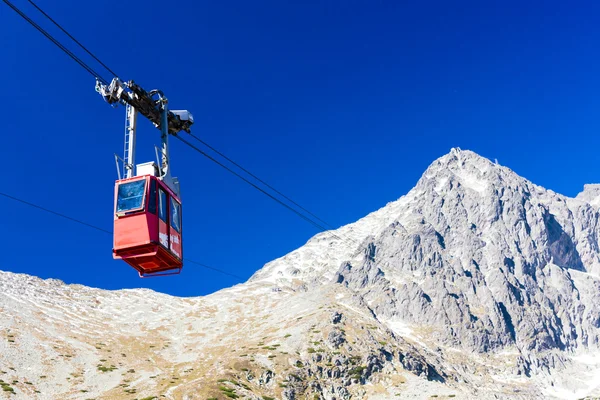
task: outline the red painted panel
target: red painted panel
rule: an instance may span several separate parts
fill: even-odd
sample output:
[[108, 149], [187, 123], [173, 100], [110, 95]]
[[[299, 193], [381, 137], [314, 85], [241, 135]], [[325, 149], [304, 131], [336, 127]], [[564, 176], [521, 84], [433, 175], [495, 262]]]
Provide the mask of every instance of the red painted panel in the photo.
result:
[[126, 216], [119, 218], [114, 221], [114, 248], [118, 249], [137, 246], [151, 242], [148, 220], [147, 214], [143, 213]]
[[182, 249], [181, 236], [178, 232], [173, 229], [171, 229], [170, 240], [170, 248], [172, 253], [180, 259], [182, 259]]
[[147, 213], [148, 226], [149, 230], [149, 237], [150, 241], [155, 243], [159, 243], [159, 233], [158, 228], [159, 220], [157, 216], [149, 213]]
[[163, 221], [159, 219], [158, 229], [159, 235], [159, 243], [167, 249], [169, 248], [169, 228], [168, 224]]

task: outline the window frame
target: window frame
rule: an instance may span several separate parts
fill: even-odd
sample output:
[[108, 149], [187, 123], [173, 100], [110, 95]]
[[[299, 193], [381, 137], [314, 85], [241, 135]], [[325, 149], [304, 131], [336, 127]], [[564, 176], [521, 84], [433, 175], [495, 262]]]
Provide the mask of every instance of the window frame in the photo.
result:
[[158, 185], [155, 179], [150, 179], [150, 183], [148, 193], [147, 208], [147, 212], [148, 212], [154, 215], [158, 215], [158, 198], [157, 200], [158, 192]]
[[[121, 216], [145, 210], [146, 203], [147, 179], [140, 179], [126, 182], [122, 182], [117, 185], [115, 207], [115, 215]], [[143, 182], [143, 190], [141, 191], [142, 195], [141, 196], [142, 198], [139, 206], [132, 208], [125, 209], [121, 210], [119, 208], [119, 202], [121, 198], [121, 187], [128, 185], [139, 183], [139, 182]]]
[[[165, 189], [158, 185], [158, 193], [157, 212], [159, 219], [168, 225], [169, 223], [169, 214], [170, 216], [169, 207], [169, 199], [170, 195]], [[163, 209], [162, 207], [163, 203], [161, 200], [163, 197], [164, 194], [164, 218], [161, 216]]]
[[[181, 234], [182, 226], [182, 222], [181, 209], [182, 211], [181, 203], [175, 199], [176, 198], [171, 197], [171, 204], [169, 208], [170, 210], [170, 221], [169, 223], [172, 229], [174, 229], [177, 233]], [[176, 206], [177, 212], [177, 226], [174, 225], [173, 211]]]

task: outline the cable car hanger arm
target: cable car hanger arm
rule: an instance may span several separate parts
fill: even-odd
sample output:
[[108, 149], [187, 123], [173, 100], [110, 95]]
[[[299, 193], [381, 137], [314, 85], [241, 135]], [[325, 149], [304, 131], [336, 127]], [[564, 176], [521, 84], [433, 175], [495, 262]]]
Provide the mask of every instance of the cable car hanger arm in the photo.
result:
[[[146, 91], [132, 80], [125, 82], [116, 77], [107, 85], [97, 78], [96, 83], [96, 91], [103, 97], [105, 101], [112, 105], [121, 104], [129, 104], [150, 121], [160, 130], [162, 126], [161, 119], [162, 110], [168, 101], [161, 90]], [[174, 135], [181, 131], [191, 132], [190, 128], [193, 123], [193, 116], [188, 110], [167, 110], [168, 122], [168, 133]]]

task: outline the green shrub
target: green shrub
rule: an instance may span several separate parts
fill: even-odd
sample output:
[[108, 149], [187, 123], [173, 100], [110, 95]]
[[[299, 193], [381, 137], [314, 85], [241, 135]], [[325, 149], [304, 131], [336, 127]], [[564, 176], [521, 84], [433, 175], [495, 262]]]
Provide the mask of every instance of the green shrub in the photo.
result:
[[348, 372], [351, 377], [355, 379], [360, 379], [362, 374], [362, 372], [367, 368], [364, 366], [357, 366], [353, 368]]
[[104, 366], [102, 365], [98, 365], [97, 368], [99, 371], [104, 372], [110, 372], [117, 369], [114, 365], [112, 365], [109, 367]]
[[239, 397], [235, 392], [235, 389], [228, 388], [223, 386], [220, 386], [219, 388], [223, 393], [227, 397], [235, 399]]

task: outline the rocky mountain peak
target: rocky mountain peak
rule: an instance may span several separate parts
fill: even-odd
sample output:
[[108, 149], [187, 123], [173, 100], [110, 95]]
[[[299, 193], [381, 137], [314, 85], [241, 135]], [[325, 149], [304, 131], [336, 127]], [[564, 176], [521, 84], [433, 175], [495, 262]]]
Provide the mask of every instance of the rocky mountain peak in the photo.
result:
[[559, 351], [599, 345], [600, 341], [600, 309], [597, 305], [600, 287], [594, 276], [600, 275], [600, 253], [598, 242], [600, 231], [599, 214], [594, 202], [600, 192], [598, 186], [587, 186], [583, 194], [573, 199], [535, 185], [512, 171], [472, 152], [455, 148], [432, 163], [412, 190], [400, 199], [354, 223], [332, 232], [319, 234], [300, 249], [267, 265], [254, 279], [266, 278], [283, 286], [298, 284], [305, 289], [331, 283], [347, 287], [361, 294], [376, 317], [391, 327], [427, 326], [437, 345], [458, 347], [477, 352], [500, 351], [507, 348], [518, 351], [514, 372], [525, 374], [539, 372], [542, 367], [566, 361]]
[[450, 152], [436, 159], [430, 166], [425, 173], [425, 175], [431, 174], [432, 172], [441, 168], [452, 170], [460, 170], [473, 167], [478, 169], [481, 171], [485, 171], [497, 164], [492, 163], [490, 160], [470, 150], [463, 150], [459, 148], [452, 148]]
[[456, 186], [471, 190], [473, 194], [484, 195], [488, 189], [492, 190], [497, 187], [506, 189], [519, 188], [526, 188], [532, 184], [518, 175], [510, 169], [468, 150], [462, 150], [458, 148], [452, 148], [450, 152], [434, 161], [427, 169], [417, 184], [416, 189], [435, 189], [436, 194], [443, 194], [455, 188]]
[[334, 278], [337, 270], [345, 261], [361, 259], [372, 241], [393, 228], [412, 233], [421, 230], [433, 232], [440, 241], [448, 235], [447, 251], [460, 251], [464, 243], [452, 247], [453, 233], [463, 229], [476, 236], [492, 228], [501, 228], [496, 222], [502, 220], [505, 213], [511, 224], [524, 221], [525, 207], [547, 203], [550, 197], [564, 198], [535, 185], [510, 170], [471, 151], [453, 148], [450, 152], [434, 161], [426, 170], [413, 189], [399, 199], [355, 222], [333, 231], [318, 234], [304, 246], [283, 257], [268, 264], [254, 275], [252, 280], [267, 279], [285, 284], [298, 280], [304, 282], [312, 281], [327, 282]]

